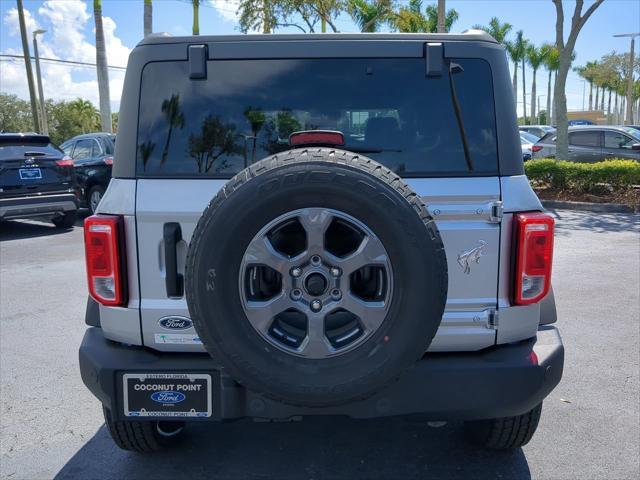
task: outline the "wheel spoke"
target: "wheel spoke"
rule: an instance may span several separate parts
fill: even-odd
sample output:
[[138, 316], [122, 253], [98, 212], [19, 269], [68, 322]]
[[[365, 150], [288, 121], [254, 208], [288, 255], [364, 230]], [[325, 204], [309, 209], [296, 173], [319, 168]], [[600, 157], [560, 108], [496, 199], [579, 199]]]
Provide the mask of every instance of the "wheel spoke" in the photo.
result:
[[371, 332], [376, 330], [381, 325], [385, 318], [387, 311], [385, 302], [381, 301], [366, 301], [359, 299], [349, 292], [343, 298], [340, 303], [340, 306], [351, 313], [359, 317], [366, 332]]
[[245, 262], [248, 264], [262, 264], [270, 267], [283, 274], [288, 272], [291, 262], [289, 258], [277, 252], [269, 240], [266, 236], [254, 238], [249, 245], [245, 253]]
[[282, 292], [277, 296], [267, 301], [247, 301], [245, 310], [248, 320], [256, 329], [266, 335], [274, 317], [280, 313], [295, 306], [286, 293]]
[[367, 265], [379, 265], [388, 263], [388, 256], [381, 242], [376, 238], [370, 236], [366, 236], [361, 243], [355, 252], [343, 259], [337, 259], [337, 263], [341, 267], [345, 274], [349, 274]]
[[309, 208], [303, 210], [301, 215], [299, 216], [299, 220], [306, 232], [307, 238], [307, 251], [311, 253], [320, 254], [324, 252], [324, 235], [333, 218], [332, 214], [328, 210], [317, 208]]
[[332, 349], [325, 334], [324, 327], [324, 316], [323, 312], [318, 314], [308, 314], [307, 317], [308, 321], [307, 336], [304, 340], [299, 350], [302, 355], [311, 358], [322, 358], [332, 353]]

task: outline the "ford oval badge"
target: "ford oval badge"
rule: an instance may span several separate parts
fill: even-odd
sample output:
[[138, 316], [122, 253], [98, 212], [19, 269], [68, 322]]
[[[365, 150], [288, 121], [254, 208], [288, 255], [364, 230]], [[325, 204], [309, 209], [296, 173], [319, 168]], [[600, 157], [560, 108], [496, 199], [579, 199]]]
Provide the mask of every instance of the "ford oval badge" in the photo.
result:
[[183, 393], [170, 391], [160, 391], [152, 393], [151, 397], [152, 400], [158, 403], [167, 404], [181, 403], [187, 397]]
[[191, 320], [188, 318], [180, 316], [168, 316], [160, 319], [159, 323], [161, 327], [170, 330], [185, 330], [191, 328], [193, 324]]

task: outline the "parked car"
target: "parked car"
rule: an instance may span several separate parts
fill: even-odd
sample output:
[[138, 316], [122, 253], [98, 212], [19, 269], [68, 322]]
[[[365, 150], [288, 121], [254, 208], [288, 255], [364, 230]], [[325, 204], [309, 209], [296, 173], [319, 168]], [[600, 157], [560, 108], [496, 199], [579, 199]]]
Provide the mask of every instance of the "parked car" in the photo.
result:
[[78, 355], [83, 382], [102, 404], [108, 432], [119, 448], [148, 452], [168, 446], [182, 431], [186, 422], [251, 418], [275, 421], [321, 415], [368, 418], [419, 413], [432, 420], [466, 420], [470, 437], [482, 446], [497, 449], [519, 448], [530, 440], [538, 425], [543, 401], [562, 378], [564, 350], [558, 331], [551, 278], [554, 220], [543, 208], [525, 177], [508, 65], [504, 49], [487, 33], [475, 31], [463, 34], [396, 34], [253, 36], [146, 37], [131, 53], [125, 78], [113, 178], [96, 214], [85, 221], [86, 260], [90, 298], [86, 312], [87, 329]]
[[520, 135], [522, 152], [524, 161], [530, 160], [532, 157], [532, 148], [534, 144], [538, 141], [538, 137], [532, 134], [522, 131], [521, 130]]
[[568, 120], [568, 126], [580, 126], [595, 125], [595, 124], [592, 120], [584, 119], [572, 119]]
[[80, 193], [81, 206], [89, 208], [90, 212], [94, 213], [110, 181], [114, 156], [116, 135], [108, 133], [90, 133], [74, 137], [61, 145], [62, 150], [73, 159], [76, 175], [76, 179]]
[[[615, 158], [640, 160], [640, 131], [628, 126], [578, 126], [569, 128], [569, 161], [592, 163]], [[556, 150], [556, 133], [549, 133], [539, 140], [532, 148], [533, 158], [555, 158]]]
[[75, 224], [77, 212], [77, 199], [74, 187], [74, 172], [72, 160], [59, 148], [53, 144], [48, 136], [29, 133], [0, 133], [0, 220], [19, 219], [38, 217], [44, 217], [51, 220], [57, 228], [70, 228]]
[[517, 128], [522, 132], [525, 132], [536, 136], [538, 139], [541, 138], [546, 134], [555, 131], [555, 128], [550, 126], [544, 125], [521, 125]]

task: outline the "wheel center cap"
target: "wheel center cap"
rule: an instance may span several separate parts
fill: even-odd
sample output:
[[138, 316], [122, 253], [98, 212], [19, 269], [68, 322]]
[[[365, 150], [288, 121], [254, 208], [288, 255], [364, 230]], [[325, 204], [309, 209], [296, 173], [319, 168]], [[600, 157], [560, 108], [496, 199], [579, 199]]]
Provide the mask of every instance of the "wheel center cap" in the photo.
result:
[[306, 279], [305, 284], [305, 288], [309, 294], [316, 297], [322, 295], [326, 291], [328, 283], [326, 277], [320, 273], [311, 273]]

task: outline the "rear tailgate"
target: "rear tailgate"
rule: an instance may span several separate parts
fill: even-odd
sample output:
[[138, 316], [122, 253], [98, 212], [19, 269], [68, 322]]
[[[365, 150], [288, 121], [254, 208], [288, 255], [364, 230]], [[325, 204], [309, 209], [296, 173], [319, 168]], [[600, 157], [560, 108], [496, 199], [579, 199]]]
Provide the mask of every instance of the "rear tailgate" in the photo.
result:
[[0, 197], [5, 198], [19, 196], [68, 191], [73, 187], [73, 167], [71, 163], [61, 165], [59, 164], [64, 158], [64, 153], [52, 144], [47, 137], [40, 137], [23, 139], [12, 137], [0, 137]]

